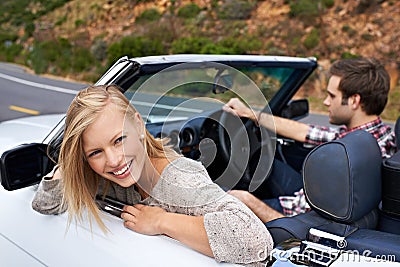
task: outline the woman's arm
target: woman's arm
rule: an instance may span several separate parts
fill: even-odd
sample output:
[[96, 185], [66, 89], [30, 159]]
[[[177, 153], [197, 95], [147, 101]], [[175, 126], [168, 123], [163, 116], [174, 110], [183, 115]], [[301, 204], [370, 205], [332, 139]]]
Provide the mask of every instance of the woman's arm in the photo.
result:
[[215, 258], [219, 262], [228, 262], [244, 264], [251, 264], [259, 262], [264, 262], [271, 251], [273, 246], [273, 241], [267, 229], [257, 217], [246, 207], [235, 198], [231, 196], [226, 196], [228, 201], [220, 205], [220, 210], [205, 214], [204, 216], [193, 216], [168, 212], [161, 208], [152, 206], [146, 206], [139, 204], [132, 206], [125, 206], [124, 211], [121, 216], [124, 220], [125, 227], [137, 232], [148, 235], [165, 234], [208, 256]]
[[210, 246], [217, 261], [229, 262], [243, 264], [264, 264], [273, 247], [273, 240], [265, 225], [261, 221], [253, 212], [237, 199], [227, 194], [220, 203], [218, 211], [205, 214], [204, 219], [205, 228], [208, 234]]
[[204, 216], [193, 216], [168, 212], [158, 207], [141, 205], [140, 203], [134, 206], [125, 206], [121, 217], [125, 220], [124, 225], [131, 230], [144, 234], [151, 235], [163, 234], [169, 236], [206, 255], [211, 257], [215, 257], [212, 252], [204, 225]]
[[[138, 205], [132, 206], [125, 206], [124, 211], [121, 217], [126, 221], [125, 226], [135, 231], [146, 234], [166, 234], [178, 240], [196, 250], [210, 256], [214, 257], [217, 262], [227, 262], [243, 264], [264, 264], [273, 246], [273, 241], [266, 227], [255, 214], [239, 200], [223, 191], [217, 184], [213, 183], [205, 168], [201, 163], [185, 158], [175, 161], [164, 170], [162, 178], [153, 189], [152, 193], [155, 197], [150, 203], [159, 207]], [[162, 204], [156, 199], [163, 199]]]
[[62, 207], [62, 178], [61, 172], [57, 166], [50, 172], [50, 173], [43, 177], [42, 181], [40, 183], [37, 191], [32, 201], [32, 208], [36, 211], [40, 213], [49, 215], [52, 214], [58, 214], [62, 213], [66, 211], [66, 207]]

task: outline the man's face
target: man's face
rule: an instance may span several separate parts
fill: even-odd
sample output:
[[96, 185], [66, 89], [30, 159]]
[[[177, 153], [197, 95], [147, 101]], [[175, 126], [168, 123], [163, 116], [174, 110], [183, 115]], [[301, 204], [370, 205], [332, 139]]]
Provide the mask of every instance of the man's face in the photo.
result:
[[329, 123], [336, 125], [348, 125], [353, 114], [351, 109], [348, 103], [348, 99], [343, 102], [342, 96], [342, 92], [338, 89], [341, 78], [337, 76], [333, 75], [329, 80], [327, 91], [327, 96], [323, 103], [324, 105], [328, 107], [329, 117]]

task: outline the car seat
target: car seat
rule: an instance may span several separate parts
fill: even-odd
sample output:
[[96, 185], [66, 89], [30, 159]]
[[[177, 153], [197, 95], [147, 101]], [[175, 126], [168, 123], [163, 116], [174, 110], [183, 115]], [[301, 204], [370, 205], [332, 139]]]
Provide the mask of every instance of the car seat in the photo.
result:
[[[378, 230], [398, 234], [400, 234], [400, 150], [391, 157], [383, 161], [382, 176], [382, 204], [379, 211], [380, 211]], [[400, 116], [396, 122], [394, 130], [396, 138], [396, 144], [399, 149], [400, 145]]]
[[[400, 261], [400, 151], [399, 150], [391, 157], [383, 161], [382, 172], [382, 202], [379, 208], [379, 220], [376, 230], [362, 229], [359, 230], [350, 235], [346, 240], [348, 249], [356, 250], [360, 252], [367, 251], [373, 256], [378, 256], [382, 258], [390, 258]], [[400, 146], [400, 116], [396, 122], [394, 130], [396, 138], [396, 143], [398, 149]]]
[[266, 224], [276, 245], [291, 238], [306, 240], [309, 228], [314, 228], [345, 237], [350, 235], [360, 229], [376, 229], [378, 221], [378, 206], [381, 200], [381, 172], [382, 160], [380, 150], [375, 138], [368, 132], [360, 130], [347, 134], [344, 138], [326, 143], [317, 147], [310, 152], [304, 161], [302, 175], [303, 173], [304, 191], [307, 199], [313, 211], [291, 217], [276, 219]]
[[395, 124], [394, 131], [396, 139], [396, 144], [399, 151], [400, 147], [400, 118], [399, 116]]

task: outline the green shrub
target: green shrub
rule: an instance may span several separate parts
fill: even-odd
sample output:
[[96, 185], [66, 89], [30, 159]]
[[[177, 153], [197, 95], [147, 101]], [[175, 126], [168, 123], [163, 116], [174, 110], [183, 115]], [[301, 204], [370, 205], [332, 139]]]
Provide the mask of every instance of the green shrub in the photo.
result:
[[362, 34], [361, 37], [363, 40], [368, 41], [372, 41], [374, 40], [374, 36], [370, 34], [366, 33], [364, 34]]
[[194, 18], [201, 12], [201, 8], [197, 5], [195, 3], [191, 3], [184, 6], [178, 10], [178, 17], [187, 18], [185, 19]]
[[13, 43], [9, 41], [6, 46], [5, 44], [0, 45], [0, 59], [1, 61], [14, 62], [15, 58], [18, 56], [19, 56], [23, 49], [23, 47], [22, 45]]
[[67, 17], [65, 14], [65, 16], [58, 18], [58, 19], [55, 23], [56, 26], [60, 26], [61, 25], [67, 21]]
[[303, 21], [307, 25], [311, 25], [315, 24], [315, 20], [326, 8], [330, 8], [334, 6], [334, 0], [290, 0], [290, 9], [289, 16], [298, 18]]
[[35, 30], [35, 24], [32, 22], [28, 22], [25, 26], [25, 36], [30, 37], [32, 36]]
[[57, 71], [68, 71], [70, 67], [71, 62], [72, 50], [72, 46], [67, 39], [61, 38], [55, 41], [47, 41], [35, 43], [31, 52], [29, 53], [28, 58], [29, 64], [34, 70], [38, 74], [48, 72], [52, 67], [53, 73], [57, 73]]
[[226, 47], [220, 44], [211, 43], [209, 43], [204, 46], [204, 48], [203, 46], [200, 52], [202, 54], [235, 54], [235, 50], [229, 47]]
[[399, 116], [400, 110], [400, 90], [399, 86], [396, 86], [396, 87], [389, 91], [388, 102], [382, 114], [381, 115], [383, 119], [387, 120], [396, 121], [396, 120]]
[[107, 46], [106, 42], [101, 39], [96, 39], [90, 49], [91, 55], [98, 61], [102, 61], [107, 58]]
[[95, 65], [95, 60], [88, 48], [75, 47], [70, 44], [68, 40], [61, 38], [55, 41], [48, 41], [37, 43], [35, 43], [32, 50], [28, 56], [28, 60], [35, 73], [43, 73], [50, 72], [54, 74], [64, 74], [68, 72], [77, 73], [89, 70]]
[[342, 31], [347, 33], [349, 37], [353, 37], [356, 36], [357, 32], [357, 31], [352, 28], [348, 25], [344, 25], [342, 28]]
[[322, 5], [323, 3], [324, 7], [328, 8], [332, 8], [333, 7], [335, 3], [334, 4], [334, 0], [322, 0]]
[[318, 16], [319, 12], [318, 7], [318, 2], [313, 0], [302, 0], [294, 1], [292, 0], [290, 4], [290, 10], [289, 15], [292, 17], [313, 17]]
[[161, 43], [169, 44], [172, 43], [175, 38], [173, 29], [172, 31], [171, 29], [171, 25], [170, 24], [155, 22], [150, 23], [150, 24], [146, 33], [146, 38], [149, 38], [156, 41], [157, 39]]
[[320, 12], [327, 8], [330, 8], [334, 6], [334, 0], [291, 0], [290, 3], [290, 16], [295, 17], [316, 16], [318, 16]]
[[[14, 26], [20, 26], [26, 23], [33, 21], [38, 18], [59, 7], [70, 1], [71, 0], [42, 0], [38, 1], [24, 0], [2, 0], [1, 7], [2, 13], [0, 17], [0, 23], [7, 22]], [[33, 2], [38, 5], [38, 8], [35, 8], [35, 12], [32, 11], [32, 9], [28, 8], [31, 2]]]
[[145, 21], [155, 21], [160, 19], [162, 15], [161, 14], [156, 8], [152, 8], [144, 11], [136, 18], [136, 21], [140, 22]]
[[112, 44], [108, 47], [107, 52], [107, 57], [109, 65], [115, 62], [119, 58], [123, 56], [135, 57], [139, 57], [153, 55], [158, 55], [166, 53], [164, 47], [161, 42], [162, 41], [156, 40], [152, 40], [148, 38], [144, 37], [139, 37], [129, 36], [121, 39], [121, 41]]
[[91, 54], [89, 50], [87, 48], [77, 47], [73, 49], [72, 56], [70, 60], [71, 62], [71, 68], [73, 72], [78, 72], [76, 73], [82, 72], [86, 70], [88, 70], [93, 66], [94, 62], [94, 58]]
[[173, 54], [192, 53], [201, 53], [202, 49], [206, 46], [213, 44], [213, 41], [207, 38], [203, 37], [184, 37], [186, 38], [181, 38], [176, 40], [172, 42], [171, 47], [171, 51]]
[[344, 25], [343, 24], [342, 29], [343, 32], [347, 32], [351, 30], [351, 27], [348, 25]]
[[306, 38], [303, 43], [304, 47], [308, 49], [312, 49], [318, 46], [320, 38], [319, 39], [319, 34], [318, 30], [315, 29], [314, 28]]
[[349, 52], [344, 52], [341, 54], [341, 58], [344, 59], [352, 59], [359, 58], [359, 55], [356, 55]]
[[253, 36], [249, 35], [242, 36], [244, 37], [238, 38], [230, 37], [226, 38], [219, 42], [219, 44], [223, 46], [232, 50], [232, 54], [249, 54], [253, 51], [259, 50], [262, 46], [262, 42], [257, 38]]
[[35, 44], [33, 47], [32, 51], [29, 53], [28, 58], [28, 64], [34, 71], [37, 74], [45, 73], [48, 69], [49, 63], [45, 58], [45, 50], [39, 45], [41, 44]]
[[249, 54], [253, 51], [259, 50], [262, 46], [262, 42], [257, 38], [247, 35], [241, 38], [229, 37], [223, 39], [217, 43], [216, 43], [209, 39], [204, 37], [191, 37], [178, 39], [173, 42], [171, 46], [171, 52], [175, 54], [189, 53], [210, 54]]
[[217, 10], [218, 17], [221, 19], [235, 20], [236, 19], [240, 20], [241, 19], [246, 19], [250, 18], [252, 12], [255, 6], [255, 4], [251, 2], [242, 0], [227, 0], [221, 4]]
[[13, 42], [17, 40], [18, 39], [18, 35], [12, 33], [6, 32], [0, 32], [0, 44], [2, 44], [6, 41], [10, 41]]
[[77, 28], [82, 25], [84, 25], [85, 22], [81, 19], [77, 19], [76, 21], [75, 19], [75, 27]]

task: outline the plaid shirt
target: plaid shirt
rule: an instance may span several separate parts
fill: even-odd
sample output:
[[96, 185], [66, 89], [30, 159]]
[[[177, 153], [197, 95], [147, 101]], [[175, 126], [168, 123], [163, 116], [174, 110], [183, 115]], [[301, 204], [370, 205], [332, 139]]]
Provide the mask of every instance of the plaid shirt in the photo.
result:
[[395, 140], [395, 136], [390, 126], [384, 124], [379, 116], [376, 120], [371, 121], [367, 123], [353, 128], [349, 130], [345, 127], [341, 127], [337, 128], [320, 126], [310, 125], [309, 131], [306, 137], [305, 145], [316, 146], [326, 142], [342, 138], [349, 133], [358, 130], [364, 130], [372, 134], [376, 138], [382, 154], [382, 158], [387, 158], [394, 154], [397, 149]]
[[290, 217], [298, 214], [307, 212], [307, 211], [311, 210], [310, 205], [306, 202], [306, 198], [303, 189], [300, 189], [300, 191], [294, 193], [294, 196], [280, 196], [279, 199], [281, 205], [283, 209], [283, 214]]
[[[349, 130], [345, 127], [336, 128], [320, 126], [310, 125], [309, 131], [306, 137], [305, 146], [313, 147], [330, 141], [342, 138], [349, 133], [358, 130], [364, 130], [372, 134], [376, 138], [382, 154], [382, 158], [387, 158], [394, 154], [397, 151], [394, 132], [389, 126], [384, 124], [379, 117], [377, 119]], [[294, 196], [282, 196], [278, 198], [283, 209], [283, 214], [286, 216], [292, 216], [309, 211], [310, 207], [306, 201], [303, 189], [294, 193]]]

